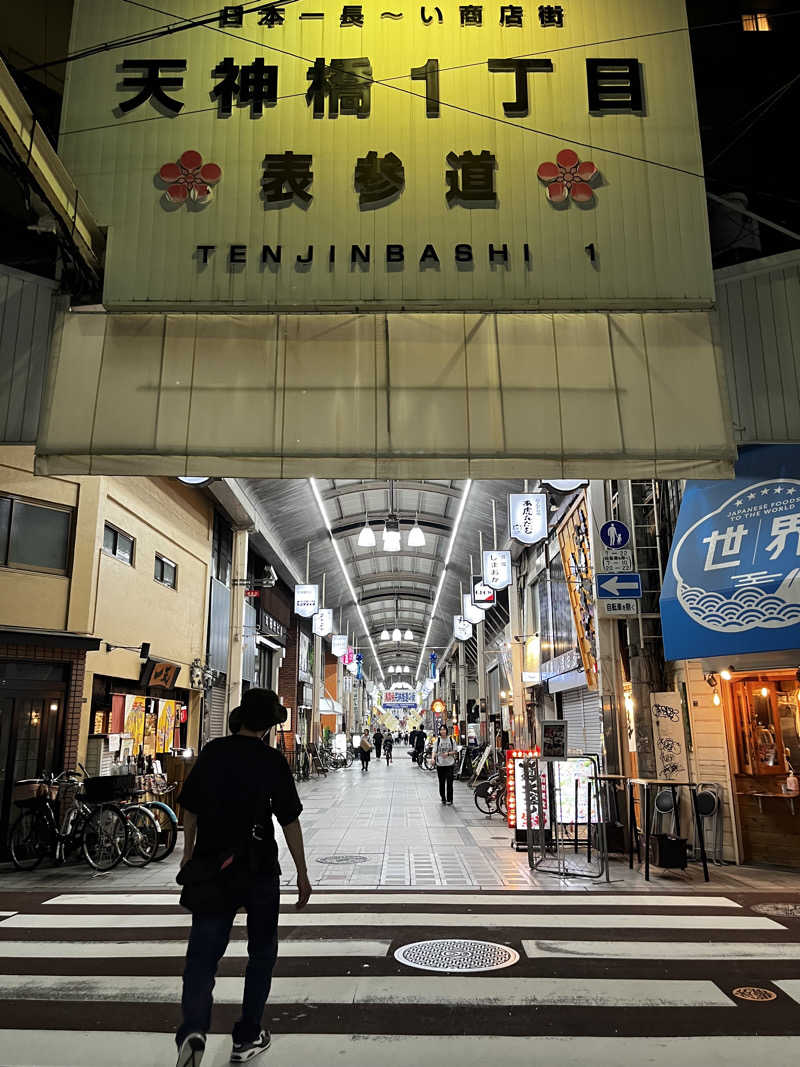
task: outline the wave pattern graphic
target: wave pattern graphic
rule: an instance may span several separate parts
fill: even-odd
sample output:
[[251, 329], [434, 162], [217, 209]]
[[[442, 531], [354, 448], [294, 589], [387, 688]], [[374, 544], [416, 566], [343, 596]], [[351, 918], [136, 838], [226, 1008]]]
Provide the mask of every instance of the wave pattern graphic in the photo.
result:
[[711, 592], [680, 582], [678, 586], [678, 600], [693, 620], [709, 629], [727, 633], [738, 633], [757, 628], [778, 629], [800, 624], [800, 603], [788, 602], [774, 593], [768, 593], [758, 587], [750, 586], [736, 590], [729, 595]]

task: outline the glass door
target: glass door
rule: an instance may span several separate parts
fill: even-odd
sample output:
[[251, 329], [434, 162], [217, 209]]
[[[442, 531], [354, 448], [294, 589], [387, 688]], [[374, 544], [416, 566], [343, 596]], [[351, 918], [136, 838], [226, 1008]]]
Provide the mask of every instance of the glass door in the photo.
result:
[[62, 768], [55, 765], [63, 699], [60, 694], [44, 695], [6, 694], [0, 697], [0, 849], [5, 852], [9, 828], [19, 813], [11, 799], [14, 785], [17, 781], [38, 776], [47, 771], [59, 772]]

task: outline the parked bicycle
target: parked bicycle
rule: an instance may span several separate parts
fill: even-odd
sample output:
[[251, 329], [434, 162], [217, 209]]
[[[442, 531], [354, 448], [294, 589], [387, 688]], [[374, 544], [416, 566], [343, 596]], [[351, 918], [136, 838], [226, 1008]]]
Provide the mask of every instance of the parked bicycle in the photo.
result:
[[[64, 771], [57, 776], [48, 775], [19, 782], [15, 785], [13, 800], [23, 810], [10, 831], [9, 844], [13, 864], [20, 870], [32, 871], [47, 857], [60, 865], [78, 850], [93, 868], [102, 871], [111, 870], [123, 860], [129, 849], [129, 823], [118, 804], [104, 802], [94, 803], [86, 793], [86, 780], [74, 772]], [[73, 798], [58, 821], [55, 805], [71, 783], [77, 783]]]
[[498, 772], [487, 779], [479, 782], [474, 791], [474, 802], [479, 811], [490, 816], [496, 813], [507, 815], [506, 800], [506, 780], [504, 772]]

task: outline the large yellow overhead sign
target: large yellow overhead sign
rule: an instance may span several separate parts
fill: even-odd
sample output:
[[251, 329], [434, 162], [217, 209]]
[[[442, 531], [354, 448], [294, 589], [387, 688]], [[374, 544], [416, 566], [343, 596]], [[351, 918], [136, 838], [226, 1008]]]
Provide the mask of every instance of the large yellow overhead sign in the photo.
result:
[[[142, 5], [77, 0], [71, 51], [140, 33], [149, 39], [77, 60], [69, 67], [60, 148], [84, 198], [109, 233], [105, 299], [109, 306], [385, 307], [624, 308], [704, 306], [712, 297], [704, 192], [683, 0], [566, 0], [562, 5], [388, 1], [351, 5], [315, 0], [225, 7], [211, 23], [158, 36], [168, 19]], [[172, 0], [171, 20], [208, 15], [206, 0]]]

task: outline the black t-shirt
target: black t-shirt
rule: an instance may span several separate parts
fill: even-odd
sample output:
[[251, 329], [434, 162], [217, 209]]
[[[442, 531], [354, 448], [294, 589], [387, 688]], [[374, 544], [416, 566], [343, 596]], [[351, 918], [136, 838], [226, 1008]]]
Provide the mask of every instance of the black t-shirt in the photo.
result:
[[198, 824], [195, 852], [198, 856], [218, 853], [228, 848], [243, 849], [248, 845], [255, 822], [263, 825], [263, 873], [280, 873], [272, 814], [283, 827], [296, 820], [303, 810], [288, 763], [282, 753], [265, 745], [259, 738], [231, 735], [210, 742], [203, 748], [181, 791], [178, 802], [197, 816]]

